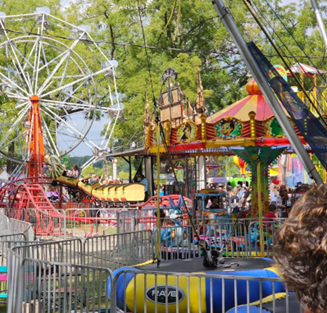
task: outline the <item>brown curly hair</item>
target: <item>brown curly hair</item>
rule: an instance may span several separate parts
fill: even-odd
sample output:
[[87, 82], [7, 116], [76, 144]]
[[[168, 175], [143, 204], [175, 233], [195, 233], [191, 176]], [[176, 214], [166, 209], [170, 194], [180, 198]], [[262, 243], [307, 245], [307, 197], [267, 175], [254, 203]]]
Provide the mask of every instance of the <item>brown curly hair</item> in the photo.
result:
[[288, 219], [284, 224], [276, 235], [275, 240], [275, 260], [280, 266], [286, 285], [296, 293], [304, 310], [313, 313], [323, 313], [327, 312], [327, 185], [321, 185], [319, 186], [314, 186], [301, 197], [293, 207]]

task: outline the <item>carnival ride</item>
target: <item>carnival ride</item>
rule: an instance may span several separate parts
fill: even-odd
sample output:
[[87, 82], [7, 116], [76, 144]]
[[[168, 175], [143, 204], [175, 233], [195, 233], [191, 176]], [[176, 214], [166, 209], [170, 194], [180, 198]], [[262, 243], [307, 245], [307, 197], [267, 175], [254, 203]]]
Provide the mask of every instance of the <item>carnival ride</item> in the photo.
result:
[[[48, 8], [39, 8], [36, 13], [10, 16], [2, 15], [0, 21], [0, 31], [2, 39], [0, 46], [0, 53], [4, 61], [0, 67], [0, 85], [7, 99], [6, 104], [0, 113], [0, 155], [9, 161], [18, 164], [12, 174], [12, 178], [0, 191], [0, 207], [8, 209], [8, 215], [16, 218], [35, 219], [37, 223], [36, 233], [49, 235], [63, 216], [52, 204], [46, 196], [44, 187], [50, 185], [51, 181], [46, 175], [46, 165], [44, 160], [45, 154], [64, 157], [82, 143], [92, 149], [93, 155], [84, 167], [106, 155], [116, 122], [123, 107], [119, 100], [116, 84], [115, 69], [118, 64], [115, 60], [109, 60], [106, 55], [92, 38], [88, 31], [90, 27], [85, 25], [77, 27], [49, 14]], [[87, 136], [95, 120], [102, 116], [110, 116], [100, 146]], [[61, 185], [79, 188], [77, 179], [61, 180]], [[89, 189], [82, 184], [81, 189], [87, 194]], [[29, 32], [20, 31], [28, 28]]]
[[[276, 269], [268, 259], [252, 259], [250, 263], [248, 259], [229, 259], [224, 264], [220, 264], [217, 268], [203, 269], [202, 258], [197, 258], [189, 262], [189, 260], [172, 260], [162, 261], [159, 269], [149, 263], [133, 267], [124, 267], [115, 271], [113, 275], [117, 282], [117, 287], [116, 294], [118, 307], [129, 312], [144, 312], [145, 302], [148, 310], [155, 310], [158, 312], [166, 312], [168, 302], [171, 312], [179, 311], [196, 312], [225, 312], [230, 309], [234, 308], [235, 304], [234, 300], [236, 295], [238, 305], [247, 303], [247, 297], [250, 297], [250, 303], [259, 300], [261, 292], [264, 297], [270, 296], [273, 292], [273, 287], [276, 293], [281, 292], [285, 292], [285, 286], [281, 283], [272, 284], [260, 281], [251, 281], [249, 288], [251, 290], [250, 294], [246, 294], [246, 281], [240, 279], [236, 281], [232, 278], [228, 279], [229, 275], [233, 276], [258, 277], [266, 277], [277, 278]], [[210, 278], [185, 277], [181, 276], [178, 280], [173, 276], [170, 277], [168, 273], [188, 273], [189, 271], [196, 272], [204, 272], [210, 275]], [[107, 296], [111, 296], [111, 291], [109, 288]], [[201, 283], [201, 294], [198, 287]], [[226, 284], [221, 282], [225, 279]], [[133, 273], [128, 273], [128, 271], [133, 271]], [[228, 298], [223, 296], [228, 294]], [[227, 275], [222, 278], [221, 275]]]

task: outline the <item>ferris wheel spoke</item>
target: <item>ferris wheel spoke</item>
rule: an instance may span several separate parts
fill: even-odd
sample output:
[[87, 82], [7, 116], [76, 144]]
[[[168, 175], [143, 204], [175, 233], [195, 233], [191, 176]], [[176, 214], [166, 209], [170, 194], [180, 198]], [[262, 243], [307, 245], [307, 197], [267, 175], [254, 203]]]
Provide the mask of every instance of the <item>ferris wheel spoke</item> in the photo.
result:
[[49, 67], [49, 65], [51, 65], [53, 63], [57, 62], [60, 58], [64, 56], [65, 53], [67, 53], [67, 51], [64, 51], [62, 52], [57, 56], [50, 61], [49, 61], [39, 68], [39, 72], [43, 70], [45, 68]]
[[85, 75], [85, 77], [83, 77], [75, 81], [69, 83], [44, 94], [41, 94], [41, 97], [45, 97], [51, 95], [49, 94], [55, 93], [59, 91], [63, 90], [71, 86], [80, 82], [88, 80], [94, 78], [94, 77], [99, 75], [104, 72], [108, 70], [107, 69], [103, 69], [101, 70], [96, 72], [92, 74]]
[[[94, 105], [86, 103], [87, 104], [69, 102], [56, 100], [51, 100], [45, 99], [40, 101], [40, 104], [43, 105], [48, 106], [54, 109], [63, 108], [64, 108], [69, 111], [70, 114], [76, 112], [74, 111], [71, 112], [71, 110], [76, 109], [84, 109], [84, 111], [87, 111], [92, 110], [96, 107]], [[114, 112], [111, 114], [116, 115], [116, 112], [120, 111], [120, 109], [105, 107], [97, 106], [96, 111], [99, 111], [105, 113]], [[81, 110], [77, 111], [80, 112], [80, 111]]]
[[40, 45], [41, 44], [42, 51], [42, 55], [45, 62], [44, 64], [45, 64], [47, 71], [47, 75], [50, 75], [50, 71], [49, 66], [50, 63], [47, 59], [46, 55], [42, 41], [41, 41]]
[[18, 85], [8, 77], [1, 72], [0, 73], [1, 78], [3, 78], [4, 82], [5, 83], [9, 85], [13, 88], [15, 89], [19, 89], [24, 94], [26, 94], [26, 96], [29, 96], [27, 92]]
[[48, 87], [48, 85], [50, 81], [57, 72], [66, 59], [70, 56], [71, 52], [76, 46], [85, 33], [83, 32], [82, 32], [79, 37], [75, 40], [69, 48], [68, 51], [65, 51], [64, 54], [61, 59], [50, 74], [42, 85], [38, 91], [38, 94], [42, 94]]
[[[26, 86], [29, 90], [30, 93], [32, 93], [32, 88], [27, 79], [24, 71], [22, 68], [15, 51], [14, 44], [13, 42], [9, 41], [8, 45], [9, 45], [11, 52], [7, 51], [9, 52], [11, 56], [11, 60], [13, 64], [17, 71], [17, 72], [22, 84]], [[8, 41], [9, 40], [10, 40], [8, 36], [6, 36]]]
[[[75, 138], [82, 141], [86, 138], [86, 134], [83, 134], [78, 130], [72, 126], [70, 124], [48, 108], [44, 108], [47, 110], [43, 112], [49, 116], [49, 117], [54, 118], [56, 119], [58, 123], [62, 123], [68, 128], [66, 128], [70, 133], [69, 137], [70, 136], [75, 136]], [[94, 147], [98, 147], [93, 141], [89, 140], [87, 141], [92, 144]], [[63, 135], [67, 135], [67, 133], [63, 133]], [[57, 131], [58, 134], [61, 131]]]
[[78, 130], [76, 129], [66, 121], [57, 114], [49, 109], [50, 108], [44, 107], [45, 109], [43, 112], [51, 118], [56, 120], [56, 122], [61, 123], [62, 123], [68, 128], [66, 129], [74, 132], [80, 136], [79, 139], [81, 139], [85, 137], [85, 134], [83, 134]]
[[29, 53], [28, 57], [27, 55], [26, 61], [23, 66], [23, 70], [26, 70], [28, 64], [31, 68], [31, 69], [35, 69], [34, 68], [33, 64], [30, 63], [30, 60], [32, 56], [37, 45], [37, 43], [39, 39], [40, 38], [37, 38], [30, 52]]
[[[10, 120], [9, 119], [10, 124], [14, 124], [13, 123], [16, 119], [18, 115], [19, 117], [22, 113], [23, 115], [23, 113], [26, 108], [26, 107], [23, 106], [19, 112], [17, 114], [13, 113], [10, 115], [12, 116]], [[30, 102], [28, 101], [27, 100], [25, 104], [30, 106]]]
[[34, 60], [33, 75], [34, 93], [37, 94], [38, 83], [39, 77], [40, 56], [41, 52], [41, 37], [39, 37], [37, 42], [37, 46], [35, 50]]
[[105, 134], [101, 142], [101, 147], [103, 144], [103, 143], [107, 136], [112, 122], [112, 120], [110, 119], [106, 128]]
[[41, 53], [42, 45], [43, 28], [45, 16], [46, 15], [42, 14], [41, 26], [38, 27], [38, 33], [39, 35], [37, 44], [38, 44], [37, 50], [36, 48], [35, 51], [35, 59], [34, 57], [35, 63], [33, 64], [35, 64], [33, 73], [34, 89], [34, 93], [37, 94], [38, 85], [39, 77], [39, 70]]
[[60, 155], [52, 136], [47, 124], [42, 114], [41, 115], [42, 122], [42, 126], [45, 130], [45, 133], [48, 139], [49, 145], [52, 149], [52, 154], [54, 154], [53, 152], [54, 150], [56, 155]]
[[36, 115], [32, 114], [31, 124], [30, 124], [28, 136], [26, 138], [26, 149], [28, 157], [27, 156], [28, 160], [32, 155], [31, 156], [30, 144], [32, 139], [32, 135], [34, 127], [34, 116]]
[[[48, 105], [52, 107], [53, 108], [65, 108], [68, 110], [75, 109], [73, 108], [78, 108], [88, 110], [92, 110], [96, 107], [93, 106], [95, 105], [89, 104], [86, 102], [82, 104], [83, 103], [77, 103], [62, 101], [43, 99], [45, 100], [40, 101], [40, 104], [48, 106], [46, 105]], [[103, 109], [102, 111], [110, 110], [110, 109], [106, 107], [102, 108], [103, 107], [97, 109], [99, 110]]]
[[3, 129], [3, 128], [5, 125], [5, 120], [7, 116], [7, 114], [5, 110], [2, 114], [3, 116], [2, 121], [0, 125], [0, 135], [2, 133]]
[[[19, 50], [15, 45], [12, 45], [12, 47], [21, 57], [24, 61], [24, 66], [23, 64], [22, 71], [24, 72], [26, 68], [27, 64], [28, 65], [32, 68], [33, 68], [33, 66], [29, 61]], [[19, 63], [20, 65], [20, 62]]]
[[3, 150], [11, 144], [17, 142], [18, 142], [19, 148], [20, 146], [20, 153], [21, 151], [22, 157], [24, 155], [22, 146], [20, 141], [21, 137], [22, 137], [28, 132], [27, 130], [22, 133], [19, 134], [17, 127], [16, 125], [15, 129], [16, 133], [16, 137], [15, 137], [11, 140], [2, 145], [1, 148]]
[[2, 147], [4, 143], [10, 135], [15, 128], [20, 122], [27, 112], [29, 110], [30, 106], [26, 106], [22, 111], [20, 115], [18, 116], [16, 120], [10, 128], [4, 137], [0, 142], [0, 147]]
[[19, 149], [20, 147], [21, 156], [23, 156], [23, 148], [21, 142], [21, 137], [25, 135], [27, 131], [27, 130], [23, 132], [20, 135], [17, 127], [16, 125], [16, 136], [17, 134], [16, 140], [18, 141]]
[[6, 94], [8, 98], [12, 98], [18, 100], [25, 100], [25, 102], [28, 98], [23, 96], [23, 95], [18, 94], [10, 92], [11, 91], [6, 91]]

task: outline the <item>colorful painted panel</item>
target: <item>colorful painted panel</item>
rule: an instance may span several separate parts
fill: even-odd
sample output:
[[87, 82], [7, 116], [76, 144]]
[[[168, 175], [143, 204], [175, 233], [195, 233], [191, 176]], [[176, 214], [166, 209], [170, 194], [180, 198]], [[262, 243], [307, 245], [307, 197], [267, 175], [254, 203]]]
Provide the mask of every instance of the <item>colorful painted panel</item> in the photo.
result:
[[[153, 144], [156, 145], [157, 143], [157, 133], [156, 128], [153, 133]], [[160, 139], [160, 144], [164, 143], [163, 142], [163, 137], [162, 139], [163, 135], [164, 134], [161, 134]]]
[[197, 130], [197, 128], [195, 124], [191, 122], [188, 123], [184, 124], [182, 124], [177, 130], [177, 141], [181, 143], [188, 143], [196, 140]]
[[265, 130], [267, 135], [272, 137], [275, 138], [281, 138], [285, 137], [284, 133], [276, 118], [272, 118], [265, 122]]
[[241, 122], [235, 118], [227, 117], [223, 119], [222, 119], [215, 125], [217, 136], [218, 138], [227, 139], [233, 139], [241, 136], [242, 130], [243, 127]]

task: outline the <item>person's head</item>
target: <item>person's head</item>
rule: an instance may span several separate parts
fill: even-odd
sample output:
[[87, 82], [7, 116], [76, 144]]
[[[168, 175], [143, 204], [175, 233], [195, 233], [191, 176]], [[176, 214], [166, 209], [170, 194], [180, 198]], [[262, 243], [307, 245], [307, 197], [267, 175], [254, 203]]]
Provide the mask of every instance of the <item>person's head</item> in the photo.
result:
[[143, 175], [144, 174], [140, 175], [140, 180], [142, 180], [146, 177]]
[[92, 179], [97, 179], [97, 175], [96, 174], [92, 174], [91, 178], [92, 176]]
[[211, 197], [211, 201], [212, 205], [217, 205], [218, 203], [218, 198], [216, 197]]
[[280, 188], [280, 189], [279, 193], [281, 197], [287, 197], [288, 195], [287, 187], [284, 185], [283, 184]]
[[270, 204], [268, 208], [269, 210], [269, 212], [276, 213], [277, 212], [277, 208], [276, 205], [272, 204]]
[[73, 170], [77, 171], [78, 170], [79, 170], [78, 164], [77, 166], [76, 163], [73, 167]]
[[304, 310], [313, 313], [323, 313], [327, 312], [327, 229], [327, 184], [313, 187], [302, 196], [295, 204], [288, 218], [277, 233], [275, 240], [274, 250], [276, 254], [275, 259], [281, 269], [281, 273], [284, 278], [286, 285], [296, 293]]

